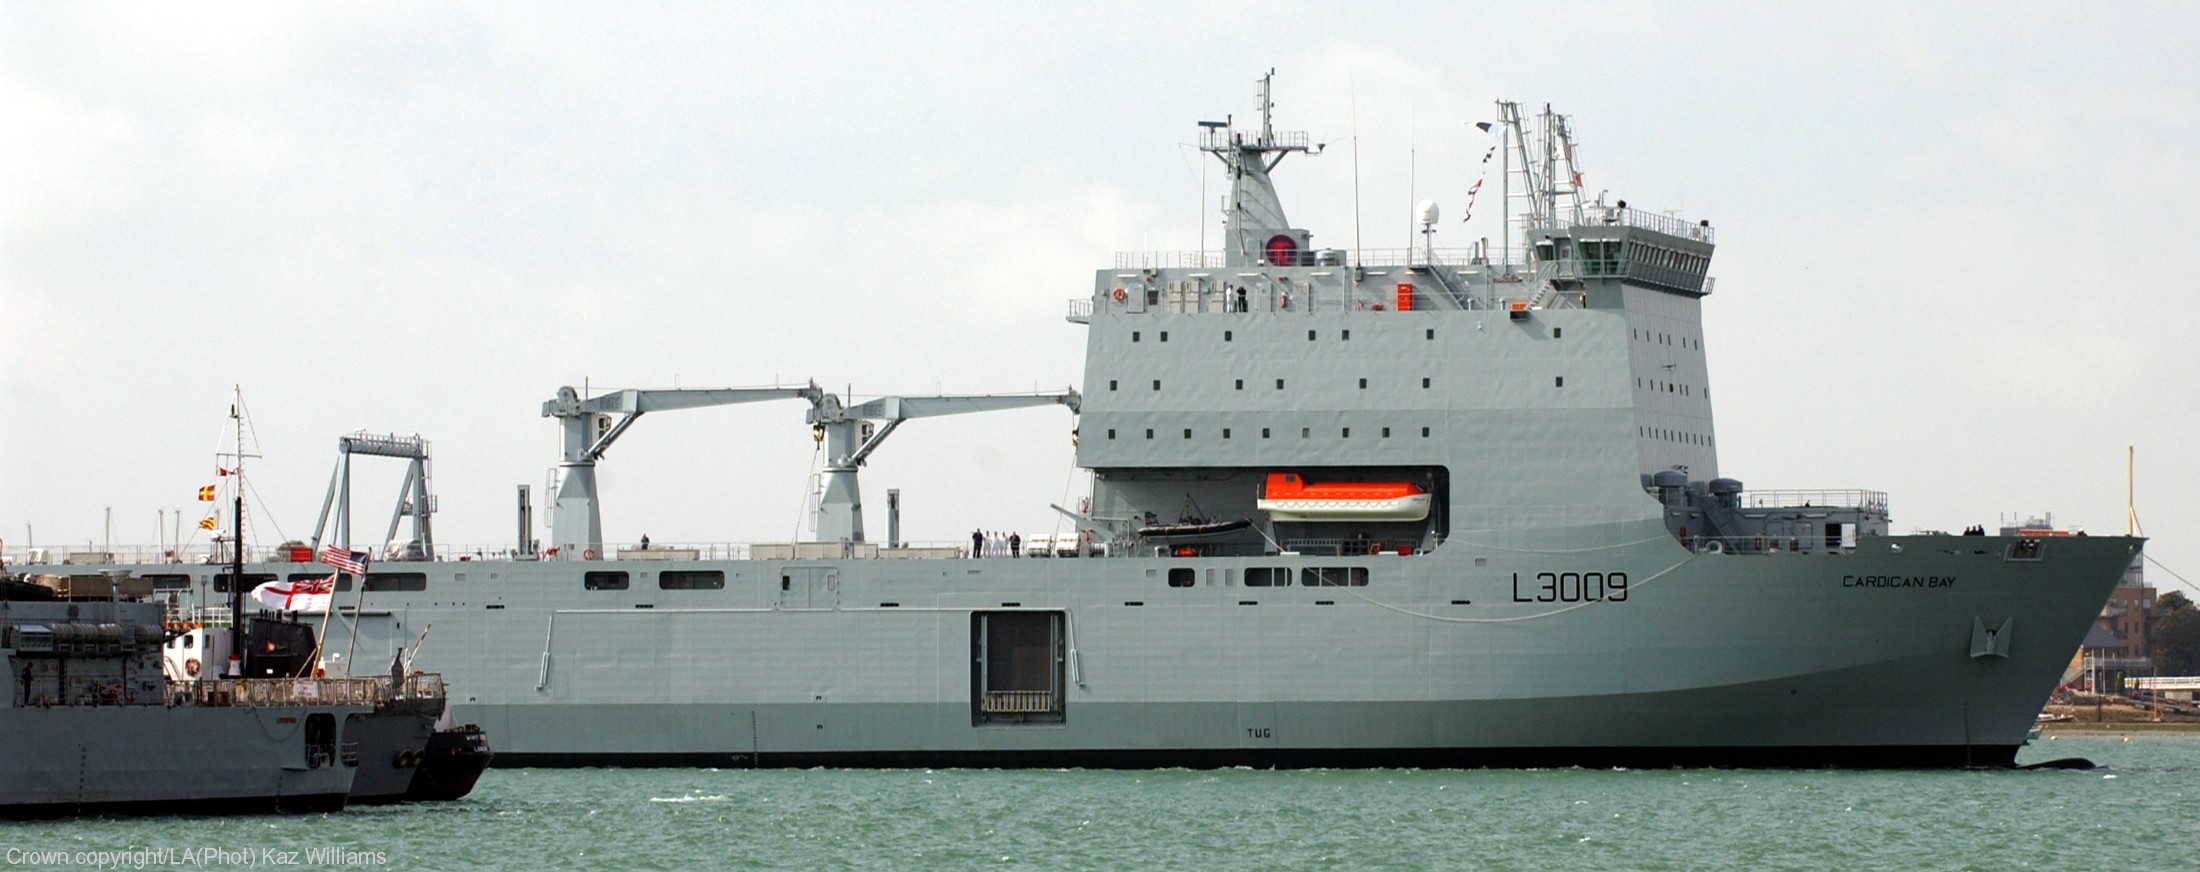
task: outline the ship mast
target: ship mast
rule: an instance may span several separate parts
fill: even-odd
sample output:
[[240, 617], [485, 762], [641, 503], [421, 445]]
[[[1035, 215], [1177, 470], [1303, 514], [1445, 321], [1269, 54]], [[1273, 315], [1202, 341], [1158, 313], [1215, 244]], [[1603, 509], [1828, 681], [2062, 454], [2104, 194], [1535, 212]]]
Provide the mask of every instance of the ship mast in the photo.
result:
[[229, 604], [231, 621], [228, 672], [230, 677], [241, 677], [242, 653], [245, 645], [244, 632], [244, 499], [245, 486], [244, 473], [244, 427], [240, 386], [233, 386], [233, 397], [230, 413], [234, 427], [234, 453], [228, 456], [235, 464], [224, 472], [234, 478]]
[[[1202, 122], [1201, 150], [1214, 155], [1225, 164], [1231, 179], [1231, 192], [1226, 217], [1225, 266], [1253, 266], [1284, 259], [1295, 260], [1304, 242], [1304, 234], [1292, 230], [1270, 179], [1271, 172], [1289, 153], [1319, 154], [1323, 146], [1311, 143], [1305, 132], [1275, 132], [1272, 123], [1272, 86], [1273, 68], [1259, 80], [1257, 96], [1261, 120], [1258, 133], [1239, 134], [1230, 128], [1230, 122]], [[1289, 251], [1270, 256], [1263, 247], [1279, 233], [1290, 235], [1293, 241]]]

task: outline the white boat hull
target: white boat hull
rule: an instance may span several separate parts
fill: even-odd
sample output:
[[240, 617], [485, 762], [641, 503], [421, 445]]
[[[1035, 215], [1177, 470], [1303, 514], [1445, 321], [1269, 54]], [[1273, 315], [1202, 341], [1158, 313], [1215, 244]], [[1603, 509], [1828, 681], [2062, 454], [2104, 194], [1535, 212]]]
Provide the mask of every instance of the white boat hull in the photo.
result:
[[1299, 522], [1354, 521], [1418, 521], [1427, 517], [1432, 496], [1425, 493], [1384, 500], [1354, 499], [1260, 499], [1256, 506], [1274, 521]]

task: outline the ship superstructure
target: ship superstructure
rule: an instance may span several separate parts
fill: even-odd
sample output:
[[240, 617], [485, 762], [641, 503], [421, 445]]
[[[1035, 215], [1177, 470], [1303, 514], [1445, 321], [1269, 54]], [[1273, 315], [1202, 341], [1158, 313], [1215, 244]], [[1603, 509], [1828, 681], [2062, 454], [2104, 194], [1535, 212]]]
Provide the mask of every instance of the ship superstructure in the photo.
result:
[[[1067, 311], [1087, 337], [1083, 389], [1044, 395], [839, 398], [809, 386], [557, 395], [542, 409], [565, 433], [547, 543], [536, 543], [524, 488], [519, 543], [502, 559], [384, 561], [368, 573], [328, 639], [372, 663], [432, 621], [438, 638], [418, 659], [447, 678], [455, 715], [497, 734], [502, 764], [713, 765], [2005, 765], [2141, 539], [1890, 535], [1886, 495], [1867, 490], [1751, 491], [1719, 470], [1701, 312], [1715, 240], [1710, 225], [1580, 196], [1567, 118], [1500, 105], [1511, 207], [1524, 204], [1501, 246], [1378, 252], [1325, 248], [1286, 218], [1272, 175], [1286, 157], [1319, 151], [1306, 135], [1274, 131], [1263, 79], [1258, 129], [1202, 124], [1202, 147], [1225, 165], [1232, 192], [1221, 251], [1121, 255]], [[763, 399], [799, 400], [828, 455], [816, 512], [817, 540], [716, 549], [607, 547], [594, 499], [595, 462], [645, 412]], [[863, 459], [904, 420], [925, 415], [1057, 404], [1076, 412], [1077, 462], [1094, 476], [1071, 541], [1027, 542], [1032, 559], [983, 559], [866, 536], [857, 477]], [[326, 574], [320, 567], [259, 563], [252, 573]], [[209, 567], [172, 568], [198, 585]]]

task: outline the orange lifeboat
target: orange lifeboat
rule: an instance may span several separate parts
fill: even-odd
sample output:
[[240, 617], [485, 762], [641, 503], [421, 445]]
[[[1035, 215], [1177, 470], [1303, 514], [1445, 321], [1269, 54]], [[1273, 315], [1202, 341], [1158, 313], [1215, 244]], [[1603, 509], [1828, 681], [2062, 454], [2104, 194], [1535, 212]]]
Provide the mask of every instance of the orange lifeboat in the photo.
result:
[[1256, 506], [1276, 521], [1418, 521], [1428, 516], [1432, 496], [1422, 488], [1409, 482], [1345, 482], [1311, 483], [1294, 473], [1271, 472], [1267, 475], [1264, 490]]

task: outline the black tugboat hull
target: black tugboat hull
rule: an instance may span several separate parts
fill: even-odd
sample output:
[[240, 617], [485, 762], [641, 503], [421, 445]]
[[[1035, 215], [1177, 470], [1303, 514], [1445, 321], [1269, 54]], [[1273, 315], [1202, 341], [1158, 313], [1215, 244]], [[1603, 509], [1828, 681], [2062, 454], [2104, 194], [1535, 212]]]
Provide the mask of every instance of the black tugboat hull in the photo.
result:
[[430, 737], [403, 801], [447, 801], [459, 799], [469, 794], [493, 757], [483, 731], [471, 724], [457, 729], [437, 732]]

